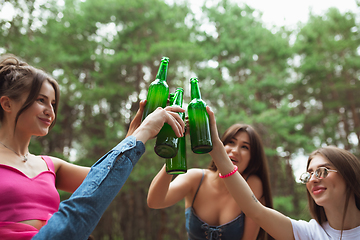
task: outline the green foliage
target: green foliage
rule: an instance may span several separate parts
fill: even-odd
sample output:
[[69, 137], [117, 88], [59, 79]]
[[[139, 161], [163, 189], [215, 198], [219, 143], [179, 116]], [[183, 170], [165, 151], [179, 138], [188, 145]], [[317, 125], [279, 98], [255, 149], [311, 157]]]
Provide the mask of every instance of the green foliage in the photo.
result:
[[[297, 37], [294, 47], [301, 60], [300, 64], [296, 69], [299, 75], [299, 77], [294, 85], [293, 96], [298, 102], [297, 111], [302, 111], [305, 115], [304, 127], [309, 136], [313, 138], [314, 145], [318, 147], [324, 144], [339, 145], [359, 155], [359, 146], [358, 142], [360, 134], [359, 107], [359, 99], [355, 96], [359, 91], [359, 77], [358, 75], [359, 67], [358, 63], [359, 59], [358, 47], [360, 42], [356, 20], [356, 15], [352, 13], [341, 14], [338, 9], [329, 9], [325, 16], [315, 16], [311, 15], [309, 21], [300, 31]], [[357, 143], [352, 140], [350, 138], [357, 138]]]
[[[261, 20], [248, 5], [241, 6], [231, 1], [222, 0], [212, 7], [202, 6], [202, 18], [197, 18], [187, 2], [168, 4], [161, 0], [107, 0], [65, 1], [62, 6], [59, 1], [11, 1], [0, 2], [0, 9], [6, 4], [12, 4], [16, 10], [12, 20], [0, 19], [0, 53], [9, 52], [23, 58], [30, 64], [43, 69], [57, 79], [62, 90], [57, 123], [48, 136], [34, 139], [29, 147], [33, 154], [48, 154], [69, 160], [74, 158], [69, 150], [76, 150], [76, 164], [89, 166], [124, 138], [130, 122], [137, 110], [139, 101], [145, 98], [148, 86], [155, 77], [161, 57], [166, 56], [170, 58], [168, 81], [171, 93], [178, 87], [183, 87], [185, 106], [190, 101], [189, 90], [189, 77], [198, 77], [202, 96], [206, 103], [215, 111], [220, 135], [234, 123], [241, 122], [253, 125], [262, 137], [271, 172], [271, 184], [274, 195], [274, 208], [295, 219], [310, 219], [304, 187], [295, 182], [290, 163], [295, 153], [302, 152], [306, 154], [318, 147], [330, 144], [344, 147], [359, 156], [360, 122], [359, 75], [360, 60], [358, 49], [360, 43], [359, 27], [355, 12], [341, 13], [336, 9], [331, 9], [323, 16], [310, 15], [309, 21], [291, 33], [285, 27], [275, 30], [265, 28]], [[103, 217], [94, 233], [97, 239], [162, 239], [185, 239], [183, 201], [165, 210], [149, 210], [146, 205], [147, 190], [152, 179], [161, 168], [165, 161], [154, 153], [153, 139], [147, 143], [145, 153], [133, 171], [124, 187]], [[211, 160], [209, 154], [201, 155], [191, 153], [189, 136], [187, 140], [188, 168], [206, 168]], [[60, 192], [61, 200], [70, 197], [68, 193]], [[295, 45], [290, 44], [291, 35], [296, 37]], [[208, 22], [209, 29], [201, 28], [204, 22]]]
[[289, 213], [293, 212], [294, 211], [294, 207], [291, 202], [293, 197], [291, 196], [286, 196], [284, 197], [280, 196], [278, 197], [274, 197], [274, 208], [281, 212], [285, 214], [286, 212]]
[[[301, 220], [309, 221], [311, 218], [308, 208], [308, 204], [305, 192], [306, 192], [305, 188], [305, 185], [299, 184], [299, 183], [295, 185], [294, 190], [295, 190], [293, 195], [281, 196], [275, 196], [273, 199], [273, 203], [274, 209], [278, 210], [278, 211], [287, 216], [294, 219]], [[294, 202], [297, 201], [296, 206], [295, 206]]]

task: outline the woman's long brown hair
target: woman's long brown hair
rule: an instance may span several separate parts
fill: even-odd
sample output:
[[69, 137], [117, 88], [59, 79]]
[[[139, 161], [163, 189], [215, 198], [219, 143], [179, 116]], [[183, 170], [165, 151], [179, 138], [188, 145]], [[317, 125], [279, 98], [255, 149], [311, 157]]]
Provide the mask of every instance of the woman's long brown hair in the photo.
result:
[[[232, 138], [239, 132], [245, 132], [249, 135], [250, 143], [250, 160], [248, 165], [243, 174], [251, 175], [255, 175], [259, 177], [262, 183], [263, 189], [263, 197], [265, 201], [265, 206], [273, 209], [273, 204], [271, 192], [269, 170], [267, 159], [265, 153], [263, 146], [262, 141], [259, 135], [251, 125], [237, 123], [229, 127], [222, 136], [221, 140], [224, 146], [229, 143]], [[272, 240], [273, 238], [269, 235], [262, 229], [260, 229], [257, 239], [265, 239]], [[213, 160], [207, 168], [213, 171], [217, 171], [217, 168]]]

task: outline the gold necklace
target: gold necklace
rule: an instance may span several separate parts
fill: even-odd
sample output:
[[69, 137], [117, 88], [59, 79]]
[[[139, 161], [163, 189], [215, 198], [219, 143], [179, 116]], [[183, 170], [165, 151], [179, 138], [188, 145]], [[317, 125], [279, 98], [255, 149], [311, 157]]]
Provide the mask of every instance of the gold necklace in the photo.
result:
[[25, 162], [28, 160], [28, 154], [30, 153], [27, 153], [23, 156], [22, 156], [16, 152], [12, 149], [5, 145], [4, 143], [0, 142], [0, 144], [1, 144], [6, 148], [10, 150], [20, 157], [21, 159], [22, 157], [22, 161]]

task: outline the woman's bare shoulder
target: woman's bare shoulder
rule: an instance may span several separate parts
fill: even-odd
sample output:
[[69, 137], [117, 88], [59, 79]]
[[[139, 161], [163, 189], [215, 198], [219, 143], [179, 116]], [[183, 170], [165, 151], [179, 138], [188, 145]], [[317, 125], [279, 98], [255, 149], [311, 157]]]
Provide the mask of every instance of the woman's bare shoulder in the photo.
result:
[[198, 183], [202, 177], [203, 173], [207, 170], [204, 169], [196, 168], [191, 168], [190, 170], [189, 168], [185, 174], [181, 174], [176, 177], [181, 178], [186, 178], [186, 182], [187, 181], [191, 183], [195, 183], [198, 184]]

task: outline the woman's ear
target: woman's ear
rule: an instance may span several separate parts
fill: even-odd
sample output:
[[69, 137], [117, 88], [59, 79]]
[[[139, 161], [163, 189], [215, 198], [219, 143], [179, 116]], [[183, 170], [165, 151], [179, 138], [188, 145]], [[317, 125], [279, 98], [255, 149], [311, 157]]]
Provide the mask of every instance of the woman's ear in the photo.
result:
[[5, 112], [10, 112], [11, 110], [11, 102], [10, 98], [6, 96], [2, 96], [0, 99], [0, 104], [2, 108]]

